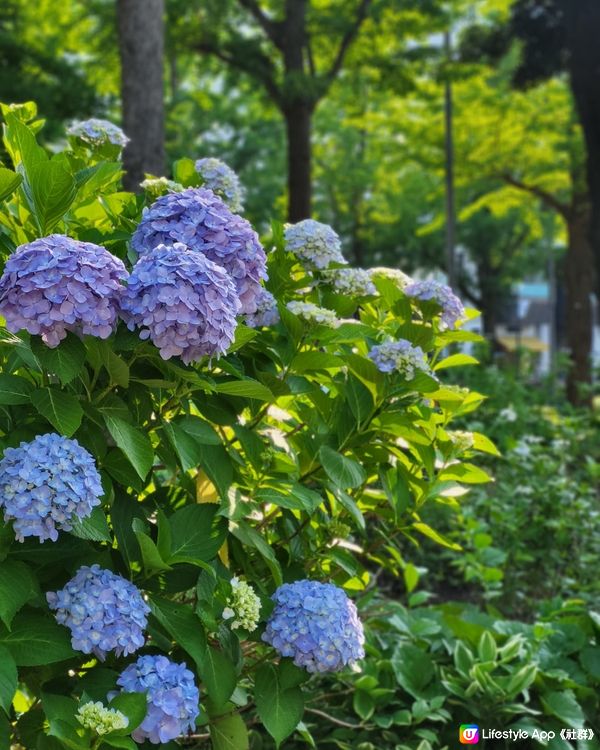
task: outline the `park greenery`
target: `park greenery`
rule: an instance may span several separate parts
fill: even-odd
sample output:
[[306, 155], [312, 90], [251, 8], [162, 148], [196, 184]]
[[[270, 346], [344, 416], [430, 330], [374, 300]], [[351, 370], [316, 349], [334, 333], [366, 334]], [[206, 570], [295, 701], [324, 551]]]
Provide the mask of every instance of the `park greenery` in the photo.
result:
[[[124, 18], [131, 0], [5, 1], [0, 8], [0, 602], [0, 750], [93, 750], [185, 747], [200, 750], [452, 750], [461, 723], [529, 733], [523, 746], [571, 750], [600, 749], [599, 429], [592, 354], [597, 226], [592, 117], [582, 111], [582, 61], [574, 51], [567, 2], [547, 0], [532, 14], [532, 0], [206, 0], [146, 0], [165, 13], [163, 33], [158, 88], [126, 82], [127, 36], [141, 16]], [[512, 307], [515, 284], [553, 275], [564, 295], [558, 352], [545, 379], [535, 370], [535, 353], [505, 353], [496, 331]], [[447, 269], [447, 126], [443, 101], [451, 96], [457, 260], [453, 291], [438, 281]], [[164, 111], [164, 120], [140, 133], [129, 119], [141, 100]], [[141, 171], [137, 147], [155, 136], [160, 142]], [[506, 737], [480, 742], [487, 749], [513, 747]]]

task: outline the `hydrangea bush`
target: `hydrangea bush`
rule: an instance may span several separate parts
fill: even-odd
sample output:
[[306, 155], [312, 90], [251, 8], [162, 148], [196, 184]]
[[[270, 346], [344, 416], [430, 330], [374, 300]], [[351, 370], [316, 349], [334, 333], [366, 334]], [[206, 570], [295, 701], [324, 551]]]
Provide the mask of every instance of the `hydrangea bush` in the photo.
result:
[[6, 327], [0, 328], [0, 475], [4, 521], [0, 527], [0, 736], [5, 746], [46, 749], [136, 748], [142, 744], [248, 750], [259, 725], [266, 729], [260, 747], [278, 747], [292, 735], [311, 745], [311, 727], [324, 720], [304, 698], [358, 683], [370, 660], [362, 625], [369, 622], [375, 567], [410, 582], [410, 553], [419, 539], [452, 545], [423, 519], [423, 506], [457, 506], [468, 485], [487, 478], [471, 459], [494, 446], [476, 432], [468, 443], [451, 439], [453, 417], [466, 418], [483, 397], [444, 383], [445, 369], [470, 360], [445, 348], [477, 337], [443, 318], [444, 307], [404, 292], [404, 277], [395, 272], [338, 274], [345, 262], [335, 230], [312, 221], [285, 228], [276, 222], [261, 241], [251, 225], [201, 184], [193, 160], [178, 161], [171, 175], [181, 192], [129, 194], [120, 189], [120, 163], [78, 138], [53, 160], [38, 144], [35, 107], [4, 108], [4, 146], [12, 161], [0, 170], [0, 245], [4, 266], [0, 298]]

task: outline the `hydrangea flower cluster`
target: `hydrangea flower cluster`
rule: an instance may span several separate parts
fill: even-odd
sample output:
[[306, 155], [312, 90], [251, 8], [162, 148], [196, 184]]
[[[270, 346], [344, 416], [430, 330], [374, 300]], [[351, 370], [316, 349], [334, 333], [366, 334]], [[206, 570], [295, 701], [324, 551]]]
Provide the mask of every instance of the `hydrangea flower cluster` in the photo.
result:
[[404, 290], [405, 294], [409, 297], [425, 301], [433, 301], [440, 307], [442, 311], [440, 320], [442, 328], [454, 328], [458, 322], [464, 319], [465, 313], [464, 307], [461, 301], [452, 291], [447, 285], [431, 280], [426, 280], [411, 283]]
[[202, 178], [204, 187], [209, 189], [222, 198], [231, 210], [236, 213], [243, 211], [244, 191], [237, 174], [226, 163], [219, 159], [208, 157], [200, 159], [195, 162], [195, 168], [197, 172]]
[[327, 270], [323, 272], [324, 279], [332, 285], [336, 291], [344, 295], [357, 296], [367, 296], [377, 294], [377, 290], [371, 279], [370, 272], [363, 269], [347, 268]]
[[273, 596], [275, 607], [270, 617], [262, 639], [271, 645], [284, 657], [293, 657], [294, 663], [310, 672], [331, 672], [340, 671], [347, 666], [353, 666], [356, 661], [364, 657], [364, 632], [354, 604], [341, 589], [332, 584], [326, 584], [308, 580], [303, 580], [288, 584], [284, 584], [278, 588]]
[[70, 628], [72, 648], [81, 652], [95, 655], [103, 661], [109, 651], [119, 656], [133, 653], [144, 645], [144, 631], [150, 610], [136, 586], [120, 576], [95, 564], [90, 567], [82, 566], [62, 590], [45, 594], [51, 610], [56, 610], [55, 616], [58, 623]]
[[77, 442], [54, 433], [37, 436], [32, 442], [22, 442], [17, 448], [7, 447], [0, 462], [0, 505], [4, 510], [4, 522], [12, 521], [16, 539], [22, 543], [25, 537], [36, 536], [43, 543], [46, 539], [57, 540], [59, 530], [71, 530], [73, 521], [89, 517], [93, 507], [99, 505], [103, 491], [100, 477], [93, 456]]
[[77, 241], [63, 235], [54, 234], [20, 246], [8, 259], [0, 283], [0, 313], [6, 318], [6, 328], [15, 333], [23, 329], [32, 334], [39, 334], [49, 347], [56, 347], [69, 331], [106, 338], [113, 332], [118, 316], [119, 298], [123, 288], [121, 282], [127, 278], [127, 272], [123, 263], [103, 248], [91, 243]]
[[308, 323], [319, 324], [334, 328], [338, 327], [341, 322], [337, 317], [333, 311], [321, 307], [309, 302], [293, 301], [289, 301], [286, 306], [288, 310]]
[[474, 447], [474, 436], [472, 432], [460, 430], [454, 430], [447, 433], [450, 440], [454, 445], [456, 453], [461, 453]]
[[155, 199], [166, 193], [173, 192], [180, 192], [184, 190], [184, 186], [179, 183], [169, 179], [163, 176], [164, 177], [148, 177], [140, 183], [140, 187], [150, 194], [149, 195]]
[[256, 312], [245, 315], [245, 322], [249, 327], [254, 328], [276, 325], [279, 321], [280, 317], [275, 298], [269, 291], [263, 288], [258, 296], [256, 300]]
[[223, 268], [210, 261], [201, 253], [191, 251], [182, 243], [176, 243], [171, 247], [161, 245], [141, 257], [133, 269], [121, 301], [122, 315], [130, 329], [141, 328], [140, 339], [151, 338], [164, 360], [179, 354], [185, 363], [196, 361], [205, 356], [219, 355], [227, 350], [233, 340], [240, 303], [232, 279]]
[[123, 713], [115, 709], [106, 708], [101, 702], [95, 702], [89, 701], [79, 707], [76, 717], [79, 722], [85, 727], [90, 729], [99, 735], [104, 735], [116, 730], [125, 729], [128, 725], [128, 719]]
[[84, 121], [77, 121], [71, 124], [67, 131], [67, 135], [80, 138], [89, 144], [95, 146], [101, 146], [107, 143], [124, 148], [130, 140], [125, 134], [122, 129], [113, 123], [103, 119], [92, 118]]
[[347, 262], [342, 254], [340, 238], [330, 226], [311, 219], [306, 219], [295, 224], [286, 226], [284, 234], [286, 249], [296, 255], [300, 260], [317, 269], [325, 269], [333, 263], [345, 264]]
[[395, 371], [403, 375], [406, 380], [412, 380], [418, 370], [431, 375], [431, 371], [425, 355], [421, 347], [413, 345], [403, 338], [397, 341], [388, 341], [372, 347], [368, 354], [370, 358], [381, 372], [388, 373]]
[[132, 247], [140, 256], [148, 253], [161, 243], [170, 244], [177, 242], [185, 244], [190, 250], [202, 253], [210, 260], [223, 267], [233, 279], [241, 302], [241, 313], [253, 313], [256, 309], [256, 302], [262, 288], [260, 282], [266, 278], [266, 257], [257, 235], [247, 220], [230, 211], [223, 201], [210, 190], [202, 188], [190, 188], [181, 192], [168, 194], [161, 197], [146, 211], [132, 238]]
[[413, 283], [413, 279], [399, 269], [384, 267], [373, 267], [369, 272], [372, 279], [383, 278], [391, 281], [403, 291], [409, 284]]
[[247, 583], [234, 576], [230, 581], [232, 589], [232, 594], [227, 603], [228, 606], [223, 610], [223, 618], [227, 620], [234, 618], [231, 624], [233, 630], [241, 628], [251, 632], [257, 628], [260, 616], [261, 603], [253, 588]]
[[164, 656], [145, 655], [140, 657], [123, 671], [117, 681], [123, 692], [146, 692], [148, 708], [146, 716], [140, 726], [133, 731], [131, 736], [137, 742], [142, 742], [147, 739], [154, 744], [166, 743], [195, 728], [195, 719], [199, 713], [199, 691], [195, 684], [192, 672], [186, 668], [186, 663], [176, 664]]

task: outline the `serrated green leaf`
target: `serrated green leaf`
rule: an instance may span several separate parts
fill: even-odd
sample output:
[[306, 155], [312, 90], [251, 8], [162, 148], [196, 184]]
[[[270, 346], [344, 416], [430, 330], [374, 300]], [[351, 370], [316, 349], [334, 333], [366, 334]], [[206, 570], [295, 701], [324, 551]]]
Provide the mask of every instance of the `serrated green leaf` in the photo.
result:
[[154, 452], [148, 436], [140, 430], [119, 417], [104, 414], [104, 419], [107, 427], [116, 444], [123, 452], [143, 481], [152, 467], [154, 460]]
[[342, 489], [353, 488], [359, 487], [366, 479], [366, 473], [359, 463], [324, 445], [319, 449], [319, 456], [325, 472], [334, 484]]
[[76, 397], [53, 388], [45, 387], [33, 391], [30, 396], [32, 403], [39, 413], [49, 421], [57, 431], [67, 437], [71, 437], [79, 428], [83, 415], [83, 410]]
[[16, 405], [30, 403], [30, 395], [33, 388], [30, 382], [19, 376], [6, 374], [0, 374], [0, 405]]
[[112, 539], [107, 520], [102, 508], [96, 506], [87, 518], [82, 519], [78, 519], [72, 523], [71, 533], [79, 538], [94, 541], [103, 541], [111, 543]]
[[86, 355], [86, 350], [81, 340], [72, 333], [68, 333], [66, 338], [55, 348], [47, 347], [39, 336], [31, 337], [31, 350], [40, 362], [43, 369], [50, 373], [57, 375], [62, 384], [66, 384], [72, 381], [82, 370]]

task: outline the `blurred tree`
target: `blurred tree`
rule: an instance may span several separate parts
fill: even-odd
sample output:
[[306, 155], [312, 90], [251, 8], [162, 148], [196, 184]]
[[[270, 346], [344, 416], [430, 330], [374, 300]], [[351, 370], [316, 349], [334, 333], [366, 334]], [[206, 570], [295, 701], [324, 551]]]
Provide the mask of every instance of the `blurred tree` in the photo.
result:
[[130, 141], [124, 152], [124, 164], [126, 171], [124, 182], [125, 188], [135, 191], [146, 174], [163, 175], [165, 167], [164, 132], [164, 95], [163, 72], [164, 50], [164, 0], [117, 0], [117, 11], [119, 46], [121, 62], [121, 87], [123, 127]]

